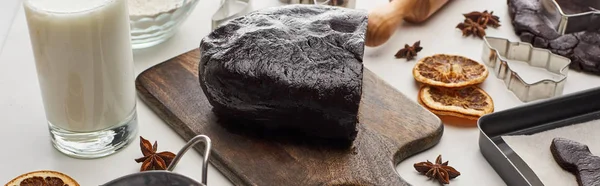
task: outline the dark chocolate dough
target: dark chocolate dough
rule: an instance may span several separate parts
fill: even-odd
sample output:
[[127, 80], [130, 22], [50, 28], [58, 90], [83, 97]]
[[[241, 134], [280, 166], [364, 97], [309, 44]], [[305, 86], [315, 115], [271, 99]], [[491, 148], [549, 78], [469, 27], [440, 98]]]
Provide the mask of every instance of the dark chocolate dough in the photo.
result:
[[213, 108], [213, 112], [221, 119], [236, 121], [235, 125], [257, 127], [269, 131], [297, 131], [306, 136], [351, 142], [357, 137], [358, 110], [362, 92], [362, 84], [364, 43], [367, 25], [367, 11], [327, 6], [303, 5], [289, 5], [255, 11], [244, 16], [233, 20], [215, 30], [202, 40], [200, 45], [201, 57], [199, 67], [199, 79], [202, 88]]
[[582, 144], [575, 141], [570, 140], [562, 138], [554, 138], [551, 145], [550, 149], [553, 156], [556, 162], [564, 169], [576, 175], [577, 181], [580, 186], [600, 186], [600, 157], [592, 155], [587, 145]]
[[[542, 13], [542, 8], [539, 0], [508, 0], [509, 14], [512, 19], [512, 23], [516, 34], [520, 36], [521, 41], [530, 43], [536, 47], [546, 48], [557, 54], [568, 58], [572, 61], [570, 67], [572, 69], [590, 73], [596, 75], [600, 75], [600, 31], [596, 30], [585, 31], [563, 35], [561, 35], [549, 26], [546, 23]], [[559, 0], [558, 2], [563, 5], [563, 9], [568, 12], [579, 12], [584, 11], [587, 7], [578, 6], [582, 0]]]

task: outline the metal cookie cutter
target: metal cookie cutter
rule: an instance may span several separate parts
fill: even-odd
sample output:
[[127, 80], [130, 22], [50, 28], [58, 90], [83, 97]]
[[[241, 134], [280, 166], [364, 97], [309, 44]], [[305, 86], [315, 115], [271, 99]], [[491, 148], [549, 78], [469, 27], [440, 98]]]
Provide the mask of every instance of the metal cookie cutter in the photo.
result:
[[[103, 186], [178, 186], [206, 186], [207, 182], [207, 173], [208, 161], [211, 149], [211, 139], [204, 135], [198, 135], [191, 139], [177, 154], [166, 170], [154, 170], [139, 172], [121, 177], [102, 185]], [[172, 172], [184, 154], [196, 144], [203, 141], [205, 144], [202, 169], [202, 183], [200, 183], [195, 180], [180, 174]]]
[[[550, 98], [556, 96], [562, 95], [564, 85], [566, 81], [570, 59], [551, 53], [548, 49], [536, 48], [529, 43], [521, 42], [511, 42], [507, 39], [494, 37], [485, 36], [483, 50], [482, 59], [486, 65], [493, 69], [494, 72], [499, 79], [503, 79], [506, 86], [510, 90], [523, 102], [527, 102], [539, 99]], [[526, 63], [530, 66], [543, 68], [552, 73], [557, 74], [559, 78], [555, 80], [551, 79], [542, 79], [533, 83], [526, 83], [521, 76], [511, 68], [509, 61], [521, 61]]]
[[212, 23], [211, 27], [213, 31], [214, 30], [224, 23], [230, 20], [238, 17], [245, 14], [250, 8], [249, 9], [251, 1], [252, 0], [221, 0], [220, 6], [216, 13], [214, 14], [213, 15], [211, 19]]
[[597, 9], [600, 9], [600, 1], [594, 0], [576, 1], [579, 3], [584, 3], [584, 6], [590, 10], [581, 13], [569, 14], [565, 13], [564, 9], [560, 5], [556, 0], [541, 0], [542, 9], [542, 13], [548, 20], [553, 28], [560, 34], [565, 34], [582, 31], [589, 30], [598, 30], [600, 27], [600, 11]]

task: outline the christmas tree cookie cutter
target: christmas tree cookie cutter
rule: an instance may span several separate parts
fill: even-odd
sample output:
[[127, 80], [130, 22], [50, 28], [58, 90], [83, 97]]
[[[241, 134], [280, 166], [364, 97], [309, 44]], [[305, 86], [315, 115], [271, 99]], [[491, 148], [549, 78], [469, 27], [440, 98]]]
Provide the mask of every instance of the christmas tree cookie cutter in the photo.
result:
[[[523, 42], [512, 42], [504, 38], [485, 36], [482, 54], [482, 60], [498, 78], [503, 80], [507, 88], [511, 91], [523, 102], [528, 102], [540, 99], [544, 99], [562, 95], [568, 72], [571, 61], [567, 58], [559, 55], [554, 54], [550, 51], [546, 49], [533, 47], [531, 44]], [[541, 79], [531, 83], [524, 81], [521, 75], [511, 69], [510, 61], [519, 61], [527, 63], [531, 67], [536, 67], [543, 68], [551, 73], [556, 74], [558, 78], [554, 79]]]

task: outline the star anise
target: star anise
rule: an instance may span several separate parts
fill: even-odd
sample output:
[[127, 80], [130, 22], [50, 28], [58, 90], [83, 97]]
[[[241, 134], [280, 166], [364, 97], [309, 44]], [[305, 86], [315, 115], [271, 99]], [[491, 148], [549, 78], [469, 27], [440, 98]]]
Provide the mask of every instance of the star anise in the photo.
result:
[[445, 184], [449, 184], [450, 180], [451, 179], [455, 178], [460, 175], [460, 172], [456, 170], [452, 167], [448, 165], [448, 161], [442, 163], [442, 159], [440, 154], [436, 159], [435, 164], [434, 164], [429, 161], [416, 163], [414, 164], [414, 168], [419, 172], [424, 174], [428, 177], [431, 178], [436, 179], [441, 183]]
[[155, 141], [153, 145], [147, 140], [140, 136], [140, 144], [142, 153], [144, 157], [139, 158], [134, 160], [138, 163], [143, 162], [140, 171], [155, 170], [165, 170], [175, 157], [176, 156], [174, 153], [166, 151], [156, 153], [157, 149], [157, 142]]
[[456, 27], [462, 31], [462, 35], [464, 36], [468, 36], [473, 35], [478, 37], [481, 38], [486, 35], [485, 30], [487, 28], [486, 25], [483, 25], [476, 22], [470, 19], [465, 19], [464, 22], [458, 24]]
[[488, 25], [493, 27], [496, 28], [500, 26], [501, 26], [500, 23], [499, 17], [495, 15], [493, 15], [493, 11], [489, 12], [486, 10], [482, 12], [475, 11], [465, 14], [463, 14], [465, 18], [470, 19], [482, 25]]
[[405, 44], [404, 48], [398, 51], [395, 55], [396, 58], [405, 58], [408, 60], [412, 60], [417, 54], [419, 52], [423, 49], [422, 48], [420, 45], [420, 41], [416, 41], [412, 46], [410, 46], [407, 44]]

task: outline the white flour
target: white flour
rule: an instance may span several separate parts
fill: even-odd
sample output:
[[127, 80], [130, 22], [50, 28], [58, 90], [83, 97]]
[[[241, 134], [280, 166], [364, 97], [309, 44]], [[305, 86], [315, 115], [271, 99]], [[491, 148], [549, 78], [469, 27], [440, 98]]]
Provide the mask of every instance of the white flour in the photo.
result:
[[600, 155], [600, 124], [600, 120], [592, 120], [594, 121], [585, 122], [580, 124], [568, 126], [531, 135], [506, 136], [502, 136], [502, 138], [516, 154], [520, 156], [523, 160], [534, 172], [540, 179], [544, 185], [571, 186], [578, 186], [575, 176], [569, 172], [562, 169], [555, 161], [550, 151], [550, 146], [553, 138], [557, 137], [561, 137], [579, 142], [588, 146], [591, 152], [596, 156]]
[[128, 0], [129, 12], [129, 16], [155, 16], [160, 13], [169, 12], [173, 11], [182, 6], [184, 0]]

